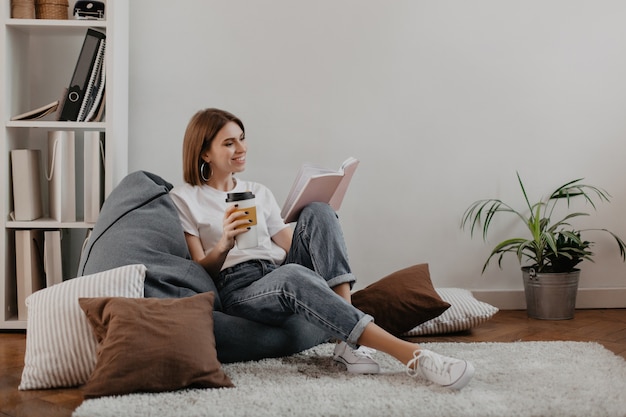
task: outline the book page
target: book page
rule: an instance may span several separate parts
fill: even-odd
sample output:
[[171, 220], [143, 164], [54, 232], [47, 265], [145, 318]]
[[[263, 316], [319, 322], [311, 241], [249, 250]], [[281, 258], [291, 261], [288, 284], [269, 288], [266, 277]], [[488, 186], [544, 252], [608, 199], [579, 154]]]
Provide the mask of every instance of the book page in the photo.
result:
[[307, 163], [301, 166], [283, 207], [282, 217], [286, 214], [287, 208], [292, 206], [297, 198], [301, 193], [307, 182], [312, 176], [331, 173], [337, 174], [337, 172], [317, 165]]

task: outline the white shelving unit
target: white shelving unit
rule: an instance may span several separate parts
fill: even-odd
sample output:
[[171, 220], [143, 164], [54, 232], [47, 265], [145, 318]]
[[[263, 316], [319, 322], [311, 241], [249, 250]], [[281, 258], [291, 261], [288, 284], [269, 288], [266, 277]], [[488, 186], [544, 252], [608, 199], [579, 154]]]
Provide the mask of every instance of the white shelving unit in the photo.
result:
[[[79, 208], [77, 222], [58, 222], [46, 217], [31, 221], [11, 221], [10, 216], [13, 205], [10, 159], [10, 150], [29, 148], [42, 150], [42, 186], [45, 212], [47, 208], [47, 188], [45, 179], [47, 147], [47, 131], [71, 130], [76, 132], [76, 147], [77, 163], [82, 163], [82, 132], [89, 131], [104, 131], [105, 151], [104, 189], [105, 197], [128, 172], [128, 70], [129, 8], [127, 0], [106, 0], [106, 20], [79, 20], [11, 19], [10, 0], [3, 0], [0, 5], [0, 115], [0, 186], [2, 227], [0, 234], [0, 329], [26, 329], [26, 321], [17, 319], [17, 285], [15, 269], [15, 229], [62, 229], [64, 238], [63, 247], [64, 279], [74, 278], [84, 236], [94, 224], [81, 221], [80, 203], [83, 197], [78, 191], [77, 198]], [[60, 98], [64, 88], [69, 85], [86, 32], [89, 27], [106, 32], [106, 105], [104, 122], [66, 122], [54, 121], [54, 115], [36, 121], [10, 121], [11, 117], [41, 106]], [[81, 170], [77, 169], [77, 189], [82, 182]], [[70, 1], [70, 12], [73, 8], [74, 1]]]

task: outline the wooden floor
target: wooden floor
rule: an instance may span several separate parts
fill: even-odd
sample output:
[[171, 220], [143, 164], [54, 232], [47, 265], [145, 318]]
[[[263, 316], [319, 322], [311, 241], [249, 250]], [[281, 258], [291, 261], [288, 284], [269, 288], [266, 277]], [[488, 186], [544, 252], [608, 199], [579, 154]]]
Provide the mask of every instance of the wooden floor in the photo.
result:
[[[488, 322], [468, 333], [431, 337], [413, 338], [418, 342], [499, 342], [564, 340], [565, 341], [592, 341], [600, 343], [616, 354], [626, 359], [626, 309], [614, 310], [578, 310], [573, 320], [559, 321], [547, 321], [528, 319], [525, 311], [501, 311]], [[22, 391], [17, 390], [21, 376], [25, 347], [25, 333], [0, 333], [0, 417], [10, 416], [17, 417], [40, 417], [71, 416], [72, 411], [83, 402], [83, 398], [80, 389], [65, 389]]]

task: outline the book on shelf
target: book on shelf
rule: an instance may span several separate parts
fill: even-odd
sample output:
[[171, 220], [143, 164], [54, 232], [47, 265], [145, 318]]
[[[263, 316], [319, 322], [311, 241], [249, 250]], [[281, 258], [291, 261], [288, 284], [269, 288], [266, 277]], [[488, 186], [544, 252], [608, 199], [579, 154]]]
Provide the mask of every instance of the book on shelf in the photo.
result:
[[75, 150], [75, 131], [48, 131], [48, 170], [47, 177], [48, 181], [49, 213], [50, 217], [59, 222], [76, 222], [76, 195]]
[[42, 230], [19, 229], [15, 231], [16, 280], [17, 292], [17, 306], [18, 320], [27, 320], [27, 312], [26, 299], [34, 292], [44, 288], [45, 282], [43, 267], [43, 234]]
[[281, 216], [287, 224], [296, 221], [302, 209], [307, 205], [313, 202], [321, 202], [328, 203], [335, 211], [339, 210], [348, 187], [356, 169], [359, 163], [357, 159], [350, 157], [344, 161], [338, 170], [334, 170], [312, 164], [306, 164], [302, 165], [298, 173], [281, 211]]
[[98, 131], [84, 131], [84, 187], [83, 192], [84, 202], [84, 221], [90, 223], [96, 223], [104, 197], [104, 186], [103, 182], [104, 176], [104, 142], [102, 138], [103, 133]]
[[44, 240], [43, 261], [45, 277], [45, 283], [47, 288], [62, 282], [63, 280], [62, 254], [61, 247], [61, 230], [46, 230], [44, 233]]
[[86, 116], [95, 104], [94, 101], [98, 95], [99, 87], [104, 81], [102, 78], [102, 71], [104, 71], [104, 58], [106, 39], [105, 33], [89, 28], [86, 34], [70, 83], [60, 102], [58, 114], [58, 120], [65, 121], [84, 121]]
[[41, 172], [40, 168], [41, 160], [41, 151], [34, 149], [19, 149], [10, 151], [13, 194], [13, 212], [10, 214], [12, 219], [18, 221], [30, 221], [35, 220], [43, 216], [42, 192], [41, 187]]
[[40, 119], [50, 114], [55, 112], [57, 110], [59, 103], [59, 99], [50, 103], [40, 107], [18, 115], [12, 117], [10, 121], [27, 120], [33, 120]]
[[93, 117], [98, 107], [104, 91], [105, 85], [106, 75], [104, 59], [106, 42], [103, 38], [100, 43], [95, 62], [92, 69], [83, 101], [80, 108], [77, 120], [78, 122], [88, 121]]

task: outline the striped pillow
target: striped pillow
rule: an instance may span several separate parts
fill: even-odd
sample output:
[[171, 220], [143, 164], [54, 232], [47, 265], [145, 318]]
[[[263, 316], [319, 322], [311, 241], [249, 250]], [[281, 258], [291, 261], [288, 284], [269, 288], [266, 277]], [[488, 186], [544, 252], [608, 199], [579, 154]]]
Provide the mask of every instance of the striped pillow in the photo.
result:
[[499, 311], [496, 307], [476, 299], [469, 290], [458, 288], [435, 288], [440, 297], [452, 306], [439, 316], [415, 327], [404, 334], [406, 336], [414, 336], [438, 334], [451, 333], [468, 330], [481, 324], [488, 320]]
[[95, 367], [97, 343], [87, 319], [77, 302], [80, 297], [118, 297], [139, 298], [143, 297], [146, 266], [138, 264], [125, 266], [91, 275], [75, 278], [36, 292], [27, 298], [26, 303], [28, 308], [27, 337], [23, 372], [19, 390], [77, 386], [86, 382]]

